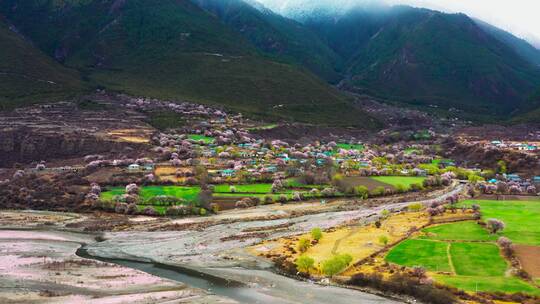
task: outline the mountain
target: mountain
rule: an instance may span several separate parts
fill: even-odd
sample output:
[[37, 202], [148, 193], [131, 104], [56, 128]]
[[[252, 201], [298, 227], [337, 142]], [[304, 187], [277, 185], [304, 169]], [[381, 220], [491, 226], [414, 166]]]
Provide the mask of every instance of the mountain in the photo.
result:
[[262, 54], [252, 42], [235, 29], [188, 0], [162, 0], [158, 2], [147, 0], [90, 0], [86, 1], [70, 0], [63, 1], [47, 0], [6, 0], [0, 3], [0, 13], [19, 28], [36, 46], [68, 67], [80, 70], [86, 80], [91, 83], [131, 94], [161, 98], [182, 99], [203, 103], [223, 105], [230, 109], [271, 118], [282, 118], [315, 123], [338, 125], [361, 125], [369, 127], [376, 125], [375, 121], [355, 106], [338, 91], [304, 68]]
[[343, 15], [305, 18], [304, 24], [317, 32], [346, 62], [343, 72], [346, 76], [342, 85], [350, 89], [382, 98], [421, 107], [438, 107], [443, 109], [456, 108], [465, 113], [480, 116], [506, 116], [510, 113], [521, 112], [534, 108], [528, 97], [540, 83], [540, 70], [518, 54], [515, 49], [486, 31], [470, 18], [462, 14], [447, 14], [430, 10], [398, 6], [389, 8], [363, 9], [354, 9]]
[[235, 29], [253, 44], [262, 53], [275, 59], [305, 67], [329, 82], [338, 82], [341, 76], [335, 71], [339, 63], [339, 58], [326, 44], [321, 41], [317, 35], [298, 22], [281, 16], [253, 2], [248, 2], [241, 0], [194, 0], [200, 7], [215, 15], [225, 23]]
[[[461, 14], [447, 14], [436, 11], [402, 6], [391, 7], [378, 5], [336, 7], [332, 10], [320, 9], [316, 2], [303, 0], [304, 5], [296, 6], [296, 21], [279, 15], [252, 0], [56, 0], [2, 0], [0, 4], [0, 16], [15, 27], [20, 34], [2, 35], [0, 43], [8, 45], [15, 36], [32, 59], [25, 62], [24, 72], [43, 66], [45, 61], [53, 71], [42, 75], [69, 77], [56, 83], [66, 83], [65, 92], [73, 92], [72, 87], [102, 87], [135, 95], [190, 101], [224, 106], [230, 109], [262, 117], [334, 125], [374, 127], [379, 124], [354, 104], [350, 98], [330, 85], [337, 84], [339, 88], [372, 96], [386, 102], [447, 114], [449, 110], [465, 118], [499, 120], [520, 116], [540, 107], [540, 100], [530, 97], [540, 85], [540, 71], [538, 50], [508, 33]], [[11, 91], [4, 99], [15, 105], [18, 95], [27, 94], [26, 85], [4, 83]], [[9, 47], [3, 51], [20, 61], [23, 56]], [[328, 5], [335, 1], [325, 0]]]
[[78, 72], [65, 68], [34, 47], [22, 37], [11, 29], [5, 22], [0, 19], [0, 63], [0, 110], [5, 109], [10, 109], [23, 104], [28, 104], [40, 101], [47, 101], [65, 98], [82, 91], [85, 89], [80, 79]]
[[540, 50], [535, 47], [525, 40], [517, 37], [508, 32], [503, 30], [484, 22], [479, 20], [474, 21], [484, 30], [495, 38], [511, 47], [514, 51], [534, 65], [540, 66]]
[[[540, 122], [540, 106], [537, 107], [537, 108], [514, 116], [511, 120], [512, 123], [534, 123], [539, 124]], [[538, 88], [538, 90], [531, 95], [529, 99], [529, 101], [533, 104], [540, 105], [540, 88]]]

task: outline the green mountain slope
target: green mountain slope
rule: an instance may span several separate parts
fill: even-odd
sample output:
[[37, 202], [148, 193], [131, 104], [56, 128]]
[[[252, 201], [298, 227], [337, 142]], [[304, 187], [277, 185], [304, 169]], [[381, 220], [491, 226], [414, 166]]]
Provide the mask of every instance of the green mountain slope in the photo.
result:
[[9, 29], [7, 25], [0, 19], [0, 110], [13, 108], [20, 105], [24, 105], [37, 102], [44, 102], [64, 98], [80, 92], [84, 89], [77, 72], [67, 69], [48, 57], [17, 34]]
[[[524, 113], [519, 113], [512, 118], [510, 122], [517, 123], [540, 123], [540, 106], [537, 106], [537, 108], [530, 111], [528, 111]], [[531, 103], [536, 105], [540, 105], [540, 88], [538, 88], [538, 90], [530, 96], [529, 101]]]
[[511, 47], [514, 51], [534, 65], [540, 66], [540, 50], [536, 48], [530, 44], [526, 41], [515, 36], [503, 30], [481, 21], [476, 20], [474, 21], [485, 31], [491, 35], [495, 38]]
[[511, 47], [480, 28], [474, 21], [462, 14], [445, 14], [429, 10], [406, 7], [394, 7], [385, 9], [369, 10], [361, 9], [352, 11], [338, 18], [310, 18], [305, 23], [320, 35], [347, 62], [343, 72], [347, 75], [347, 84], [349, 88], [393, 101], [397, 101], [423, 107], [439, 107], [443, 109], [456, 108], [465, 113], [480, 116], [501, 116], [508, 117], [510, 113], [521, 112], [534, 108], [528, 97], [540, 83], [540, 70], [523, 58]]
[[194, 0], [200, 7], [217, 16], [225, 23], [235, 29], [246, 38], [259, 50], [264, 54], [276, 59], [306, 67], [311, 71], [330, 82], [336, 82], [341, 79], [335, 68], [339, 65], [339, 57], [325, 44], [321, 41], [317, 35], [298, 22], [282, 17], [263, 7], [253, 3], [242, 0]]
[[133, 94], [165, 98], [184, 99], [198, 102], [223, 105], [231, 109], [272, 117], [278, 117], [322, 124], [375, 126], [375, 122], [364, 113], [350, 104], [340, 93], [306, 70], [262, 56], [251, 42], [215, 17], [187, 0], [163, 0], [158, 2], [147, 0], [102, 0], [69, 1], [7, 0], [0, 5], [0, 10], [44, 51], [62, 61], [68, 66], [81, 70], [86, 79], [109, 88]]

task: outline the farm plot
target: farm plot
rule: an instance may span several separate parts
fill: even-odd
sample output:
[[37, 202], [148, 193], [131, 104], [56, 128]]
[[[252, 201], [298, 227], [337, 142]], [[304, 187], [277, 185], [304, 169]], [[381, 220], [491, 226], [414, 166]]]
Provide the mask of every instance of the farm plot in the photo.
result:
[[[151, 199], [157, 196], [169, 196], [179, 198], [191, 203], [196, 201], [197, 197], [200, 192], [200, 187], [191, 187], [169, 186], [147, 186], [141, 188], [140, 192], [140, 196], [143, 202], [146, 202]], [[110, 201], [116, 196], [125, 194], [125, 188], [121, 187], [115, 187], [101, 194], [101, 198], [106, 201]]]
[[540, 284], [540, 246], [520, 245], [515, 245], [514, 250], [524, 270], [528, 273]]
[[220, 185], [214, 185], [214, 193], [218, 194], [223, 193], [234, 193], [255, 194], [266, 194], [271, 193], [272, 184], [256, 184], [234, 185], [229, 185], [224, 184]]
[[409, 239], [401, 243], [387, 254], [386, 260], [393, 263], [410, 267], [421, 266], [428, 270], [433, 271], [452, 272], [452, 270], [447, 253], [448, 249], [448, 244], [444, 242], [432, 241], [427, 240]]
[[369, 191], [371, 191], [379, 187], [383, 187], [386, 189], [395, 189], [392, 185], [381, 182], [376, 180], [369, 177], [357, 176], [346, 176], [348, 177], [343, 177], [342, 183], [348, 187], [348, 188], [353, 187], [363, 186], [367, 187]]
[[427, 269], [435, 280], [467, 291], [508, 292], [506, 293], [524, 292], [536, 295], [540, 293], [540, 289], [525, 281], [507, 274], [510, 265], [502, 256], [499, 248], [495, 242], [500, 235], [491, 235], [483, 228], [475, 222], [461, 222], [457, 223], [446, 224], [430, 227], [423, 230], [423, 234], [417, 238], [404, 241], [392, 249], [385, 258], [389, 262], [410, 267], [421, 266]]
[[450, 247], [450, 254], [456, 275], [473, 276], [503, 276], [508, 267], [507, 263], [500, 254], [499, 247], [492, 243], [466, 243], [457, 242], [453, 243], [448, 243]]
[[190, 134], [189, 136], [188, 134], [188, 139], [194, 140], [197, 141], [201, 141], [205, 144], [209, 144], [214, 143], [215, 139], [214, 137], [210, 137], [201, 135], [194, 134]]
[[365, 149], [364, 145], [360, 144], [352, 144], [342, 143], [338, 143], [337, 146], [338, 149], [351, 150], [355, 150], [362, 151]]
[[462, 241], [496, 241], [498, 237], [497, 235], [491, 235], [483, 228], [475, 222], [471, 221], [463, 222], [451, 224], [446, 224], [434, 226], [421, 230], [425, 234], [418, 239], [442, 240], [443, 241], [447, 240]]
[[401, 185], [405, 187], [405, 189], [410, 189], [411, 185], [415, 184], [419, 184], [422, 185], [422, 184], [425, 179], [425, 177], [403, 176], [374, 176], [376, 177], [371, 177], [371, 179], [390, 186], [395, 187], [399, 185]]
[[532, 201], [507, 201], [485, 200], [469, 200], [462, 203], [461, 205], [469, 206], [475, 204], [480, 206], [483, 220], [494, 218], [501, 220], [507, 225], [502, 234], [511, 239], [515, 244], [519, 244], [540, 246], [540, 225], [538, 225], [538, 221], [540, 213], [540, 200]]

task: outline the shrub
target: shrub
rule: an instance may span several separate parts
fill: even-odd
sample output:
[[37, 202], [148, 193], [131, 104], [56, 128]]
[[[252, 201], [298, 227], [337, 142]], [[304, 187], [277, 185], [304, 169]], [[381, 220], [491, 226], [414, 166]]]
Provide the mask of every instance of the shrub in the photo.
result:
[[136, 184], [132, 183], [133, 184], [128, 184], [125, 188], [125, 190], [126, 194], [133, 195], [138, 195], [140, 190], [138, 186]]
[[305, 238], [301, 238], [298, 242], [297, 247], [298, 251], [302, 253], [306, 252], [311, 246], [311, 243], [309, 239]]
[[380, 236], [379, 239], [379, 243], [380, 243], [385, 246], [388, 244], [389, 240], [387, 236], [383, 235], [384, 236]]
[[273, 197], [269, 195], [268, 195], [264, 197], [264, 203], [267, 204], [272, 204], [274, 201]]
[[505, 227], [505, 223], [497, 219], [489, 219], [487, 222], [487, 227], [492, 234], [496, 234], [498, 232], [502, 231]]
[[423, 206], [423, 205], [419, 203], [414, 203], [416, 204], [412, 204], [408, 206], [408, 210], [412, 212], [417, 212], [421, 210], [422, 210]]
[[447, 290], [439, 289], [432, 285], [420, 285], [420, 282], [418, 278], [411, 278], [401, 274], [393, 274], [387, 281], [383, 279], [383, 276], [377, 273], [367, 274], [360, 273], [352, 276], [348, 283], [352, 285], [365, 287], [366, 286], [372, 287], [381, 290], [408, 295], [412, 296], [425, 303], [440, 304], [452, 304], [457, 302], [451, 292]]
[[324, 188], [321, 193], [323, 195], [321, 196], [328, 197], [335, 196], [336, 194], [336, 190], [333, 188]]
[[323, 235], [321, 229], [317, 227], [318, 228], [313, 228], [311, 231], [311, 236], [314, 240], [319, 241], [322, 237]]
[[295, 264], [297, 268], [298, 271], [307, 273], [311, 269], [313, 268], [314, 264], [314, 259], [305, 255], [302, 255], [296, 259]]
[[286, 203], [288, 199], [286, 195], [282, 194], [279, 196], [279, 202], [284, 204], [285, 203]]
[[299, 192], [294, 192], [292, 196], [292, 199], [295, 201], [301, 201], [303, 199], [303, 195]]
[[375, 196], [381, 196], [385, 194], [385, 188], [382, 186], [378, 186], [380, 187], [376, 187], [373, 191], [372, 189], [372, 195]]
[[423, 185], [419, 183], [414, 183], [410, 185], [410, 189], [413, 191], [421, 191], [425, 189]]
[[138, 210], [136, 204], [132, 203], [133, 204], [128, 204], [127, 208], [125, 212], [127, 214], [136, 214]]
[[152, 207], [149, 206], [144, 208], [142, 213], [145, 215], [150, 216], [157, 216], [160, 214]]
[[352, 256], [348, 254], [338, 254], [340, 255], [336, 255], [332, 258], [323, 262], [322, 268], [322, 272], [326, 275], [328, 276], [332, 276], [337, 274], [343, 271], [352, 261]]
[[387, 218], [389, 216], [390, 212], [386, 209], [384, 209], [381, 213], [381, 214], [383, 218]]
[[415, 277], [420, 278], [420, 279], [425, 277], [426, 273], [426, 269], [422, 267], [418, 266], [414, 267], [413, 267], [412, 271], [412, 275]]
[[497, 244], [502, 248], [503, 252], [506, 257], [512, 257], [514, 254], [514, 249], [512, 241], [506, 237], [501, 237], [497, 240]]
[[407, 191], [407, 188], [402, 184], [398, 184], [394, 187], [396, 188], [396, 192], [399, 193], [403, 193]]
[[200, 208], [199, 213], [200, 216], [206, 216], [207, 214], [207, 210], [203, 208]]
[[166, 215], [171, 216], [183, 216], [191, 214], [191, 208], [187, 206], [172, 206], [166, 209]]
[[114, 209], [116, 213], [122, 213], [120, 214], [126, 213], [127, 207], [128, 209], [128, 204], [119, 202], [115, 204], [115, 208]]
[[369, 196], [369, 191], [367, 187], [360, 185], [355, 188], [355, 193], [360, 197], [364, 199], [367, 199]]

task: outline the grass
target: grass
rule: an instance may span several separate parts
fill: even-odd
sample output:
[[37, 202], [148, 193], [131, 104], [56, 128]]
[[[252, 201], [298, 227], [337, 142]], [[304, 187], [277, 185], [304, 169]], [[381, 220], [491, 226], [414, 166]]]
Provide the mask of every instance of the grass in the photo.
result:
[[[271, 193], [271, 190], [272, 184], [247, 184], [245, 185], [232, 185], [236, 190], [237, 191], [233, 194], [242, 193], [247, 193], [264, 194]], [[230, 190], [231, 186], [229, 185], [216, 185], [214, 188], [214, 192], [217, 193], [232, 193]]]
[[307, 185], [300, 182], [299, 182], [297, 178], [289, 178], [288, 180], [287, 178], [285, 185], [290, 188], [297, 188], [310, 189], [308, 190], [315, 189], [323, 189], [326, 187], [330, 187], [327, 185]]
[[469, 206], [473, 204], [478, 204], [484, 220], [495, 218], [503, 221], [507, 225], [501, 234], [511, 239], [514, 243], [540, 246], [540, 226], [538, 222], [540, 211], [540, 201], [506, 201], [484, 200], [469, 200], [462, 203], [461, 205]]
[[422, 230], [426, 235], [418, 238], [426, 239], [437, 240], [472, 241], [497, 241], [498, 236], [491, 235], [484, 229], [479, 225], [475, 222], [469, 221], [467, 222], [461, 222], [449, 224], [445, 224], [431, 227]]
[[0, 19], [0, 110], [7, 110], [40, 102], [42, 103], [72, 98], [82, 94], [88, 90], [86, 84], [82, 82], [78, 72], [67, 68], [52, 59], [15, 33], [9, 30], [6, 24]]
[[215, 138], [214, 137], [210, 137], [201, 135], [194, 134], [190, 134], [189, 136], [188, 134], [188, 138], [196, 141], [202, 141], [206, 144], [210, 144], [214, 142], [215, 140]]
[[391, 250], [386, 257], [386, 260], [392, 263], [412, 267], [417, 266], [421, 266], [431, 271], [443, 271], [450, 272], [451, 269], [447, 255], [447, 244], [443, 242], [424, 240], [410, 239], [402, 242]]
[[453, 286], [463, 290], [473, 292], [477, 291], [488, 292], [499, 292], [512, 293], [523, 292], [534, 295], [540, 295], [540, 289], [534, 287], [526, 282], [514, 277], [505, 277], [501, 276], [493, 277], [467, 276], [434, 275], [435, 279], [445, 284]]
[[337, 146], [337, 148], [339, 148], [347, 150], [354, 150], [363, 151], [365, 147], [361, 144], [354, 144], [338, 143]]
[[425, 179], [425, 177], [421, 177], [401, 176], [375, 176], [370, 178], [372, 179], [392, 186], [402, 185], [406, 187], [405, 188], [409, 189], [412, 184], [422, 184]]
[[495, 242], [500, 235], [505, 235], [517, 243], [533, 245], [538, 245], [538, 229], [537, 224], [540, 202], [536, 201], [487, 201], [469, 200], [461, 204], [466, 205], [479, 204], [484, 219], [491, 218], [497, 218], [505, 222], [507, 226], [499, 235], [490, 235], [484, 228], [472, 221], [446, 224], [430, 227], [423, 230], [424, 234], [416, 239], [410, 239], [403, 242], [392, 249], [386, 257], [386, 261], [406, 266], [422, 266], [431, 271], [449, 271], [452, 275], [432, 274], [437, 281], [468, 291], [504, 292], [509, 293], [522, 292], [535, 295], [540, 295], [540, 289], [518, 278], [506, 275], [509, 265], [502, 255]]
[[458, 243], [451, 243], [450, 250], [451, 259], [457, 275], [472, 276], [504, 276], [505, 272], [508, 267], [507, 263], [500, 254], [500, 251], [498, 246], [492, 243]]
[[[195, 202], [197, 198], [200, 191], [200, 187], [192, 187], [170, 186], [148, 186], [141, 188], [140, 195], [143, 201], [147, 201], [152, 198], [156, 196], [172, 196], [183, 199], [189, 202]], [[121, 195], [125, 194], [125, 189], [122, 187], [115, 187], [101, 194], [101, 198], [106, 201], [112, 200], [114, 196]]]

